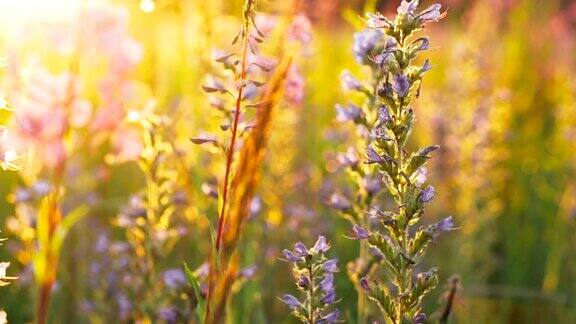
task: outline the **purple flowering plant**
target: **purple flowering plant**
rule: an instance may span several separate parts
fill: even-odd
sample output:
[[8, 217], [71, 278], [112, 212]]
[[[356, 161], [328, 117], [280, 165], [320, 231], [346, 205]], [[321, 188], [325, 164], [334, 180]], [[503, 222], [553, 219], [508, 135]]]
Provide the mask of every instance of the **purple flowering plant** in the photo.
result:
[[340, 313], [338, 309], [332, 306], [339, 301], [336, 296], [334, 281], [334, 275], [338, 270], [338, 259], [328, 259], [324, 254], [330, 249], [330, 245], [326, 240], [324, 236], [320, 236], [313, 247], [307, 248], [303, 243], [299, 242], [295, 244], [293, 250], [284, 249], [283, 254], [284, 260], [292, 264], [292, 269], [298, 290], [301, 292], [301, 299], [289, 294], [283, 295], [281, 299], [292, 311], [293, 315], [304, 323], [334, 323], [339, 321]]
[[[336, 194], [327, 202], [352, 222], [352, 238], [360, 240], [360, 254], [357, 260], [348, 266], [348, 274], [359, 291], [359, 322], [365, 321], [367, 316], [363, 303], [364, 296], [375, 302], [387, 323], [422, 322], [426, 315], [421, 311], [421, 302], [425, 295], [438, 284], [436, 268], [417, 274], [415, 270], [429, 245], [437, 238], [440, 233], [453, 230], [454, 224], [451, 216], [433, 225], [418, 227], [426, 205], [432, 202], [436, 193], [434, 187], [425, 185], [425, 165], [439, 146], [430, 146], [413, 152], [409, 151], [406, 145], [416, 119], [411, 103], [419, 96], [422, 77], [432, 67], [427, 60], [420, 66], [415, 61], [420, 52], [429, 49], [429, 38], [415, 34], [428, 23], [438, 21], [445, 16], [438, 3], [422, 11], [417, 11], [419, 0], [403, 0], [394, 19], [390, 19], [380, 14], [368, 14], [366, 19], [367, 29], [355, 35], [354, 55], [358, 63], [365, 65], [370, 72], [369, 81], [361, 81], [346, 71], [342, 75], [343, 90], [364, 93], [366, 100], [360, 107], [350, 103], [347, 107], [337, 106], [338, 121], [353, 122], [357, 127], [360, 135], [354, 147], [340, 157], [341, 165], [351, 174], [357, 189], [355, 197], [349, 198]], [[391, 210], [385, 212], [379, 208], [378, 194], [384, 187], [397, 205]], [[391, 283], [377, 279], [379, 267], [387, 271]], [[359, 155], [363, 151], [364, 158], [350, 158]]]

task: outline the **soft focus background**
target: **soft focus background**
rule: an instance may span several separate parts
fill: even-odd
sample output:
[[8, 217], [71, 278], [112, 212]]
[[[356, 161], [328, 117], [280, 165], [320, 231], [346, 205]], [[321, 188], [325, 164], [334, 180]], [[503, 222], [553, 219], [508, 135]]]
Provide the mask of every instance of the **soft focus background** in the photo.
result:
[[[438, 197], [427, 213], [428, 222], [453, 214], [460, 229], [441, 238], [425, 262], [439, 267], [442, 282], [454, 274], [461, 276], [462, 288], [454, 309], [456, 323], [576, 323], [576, 2], [568, 0], [440, 0], [449, 10], [447, 18], [429, 29], [433, 50], [428, 53], [435, 68], [425, 77], [416, 109], [418, 118], [413, 146], [437, 143], [442, 147], [428, 168], [429, 180], [437, 189]], [[174, 120], [167, 133], [179, 157], [177, 165], [187, 177], [180, 177], [188, 202], [177, 212], [182, 221], [177, 241], [162, 261], [164, 269], [179, 268], [184, 260], [196, 267], [201, 265], [209, 248], [208, 230], [201, 214], [216, 219], [216, 203], [205, 194], [223, 171], [222, 159], [191, 144], [188, 139], [201, 131], [219, 129], [201, 86], [212, 67], [211, 49], [228, 46], [237, 31], [243, 0], [128, 0], [111, 2], [71, 0], [0, 0], [0, 53], [9, 63], [1, 72], [1, 89], [9, 95], [20, 91], [18, 80], [35, 71], [46, 71], [42, 81], [48, 89], [60, 82], [53, 76], [71, 69], [80, 76], [79, 95], [91, 104], [91, 111], [79, 108], [88, 120], [79, 120], [74, 153], [67, 158], [68, 204], [88, 204], [91, 213], [72, 228], [63, 248], [59, 278], [54, 294], [51, 319], [55, 323], [112, 323], [100, 309], [115, 308], [121, 313], [124, 301], [114, 294], [98, 293], [112, 265], [97, 267], [104, 257], [123, 258], [112, 252], [127, 235], [116, 220], [145, 182], [137, 164], [129, 160], [136, 142], [133, 128], [122, 121], [130, 111], [142, 111], [153, 98], [158, 112]], [[297, 57], [305, 86], [303, 101], [286, 106], [278, 115], [254, 212], [243, 234], [243, 266], [256, 265], [256, 272], [235, 295], [234, 323], [289, 323], [288, 310], [276, 297], [294, 290], [286, 263], [277, 260], [282, 250], [300, 239], [310, 246], [319, 233], [327, 236], [334, 246], [330, 254], [339, 258], [343, 268], [357, 253], [357, 242], [345, 238], [350, 225], [324, 204], [327, 196], [344, 182], [335, 165], [335, 153], [344, 150], [355, 134], [335, 121], [334, 104], [348, 100], [340, 89], [339, 76], [343, 68], [362, 73], [352, 56], [353, 33], [362, 27], [361, 15], [376, 8], [386, 13], [392, 12], [399, 1], [289, 0], [269, 2], [260, 6], [261, 13], [284, 15], [304, 14], [312, 21], [312, 39]], [[0, 304], [14, 324], [32, 320], [29, 259], [25, 252], [26, 234], [17, 220], [27, 207], [17, 203], [24, 187], [41, 191], [47, 180], [36, 161], [28, 161], [22, 172], [0, 172], [0, 227], [7, 240], [0, 252], [1, 259], [13, 262], [9, 272], [21, 278], [0, 292]], [[337, 279], [338, 295], [354, 319], [355, 291], [342, 270]], [[430, 314], [440, 306], [441, 286], [425, 305]], [[283, 47], [282, 41], [274, 38], [268, 48]], [[122, 114], [112, 107], [123, 106]]]

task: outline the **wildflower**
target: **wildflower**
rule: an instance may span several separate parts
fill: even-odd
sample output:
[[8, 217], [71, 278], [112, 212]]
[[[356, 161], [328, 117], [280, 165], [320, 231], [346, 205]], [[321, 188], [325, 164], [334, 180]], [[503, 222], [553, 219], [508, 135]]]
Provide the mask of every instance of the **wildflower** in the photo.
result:
[[429, 7], [420, 13], [417, 17], [423, 21], [424, 23], [431, 22], [436, 22], [443, 18], [445, 16], [445, 12], [444, 14], [440, 12], [441, 6], [440, 4], [434, 4]]
[[285, 294], [281, 299], [284, 303], [290, 307], [290, 308], [295, 309], [302, 307], [302, 303], [295, 297], [291, 295], [287, 294]]
[[397, 10], [398, 14], [413, 14], [417, 7], [419, 3], [419, 0], [402, 0], [401, 4]]
[[327, 252], [330, 248], [330, 246], [327, 242], [325, 237], [323, 236], [319, 236], [318, 239], [313, 248], [317, 253], [323, 253]]
[[385, 17], [379, 13], [374, 14], [372, 13], [368, 13], [367, 16], [367, 23], [368, 27], [375, 29], [382, 29], [387, 28], [391, 26], [391, 22]]
[[339, 104], [336, 104], [337, 118], [338, 121], [341, 122], [352, 121], [356, 122], [360, 121], [361, 118], [363, 118], [363, 113], [361, 109], [353, 104], [348, 104], [347, 106], [343, 106]]
[[340, 194], [335, 193], [330, 196], [330, 197], [327, 203], [333, 208], [344, 211], [344, 210], [348, 210], [351, 206], [351, 205], [350, 201]]
[[435, 190], [433, 186], [428, 186], [421, 192], [420, 197], [420, 201], [423, 203], [428, 203], [434, 198], [435, 194]]
[[342, 83], [342, 87], [344, 90], [351, 91], [361, 91], [363, 87], [362, 87], [361, 83], [348, 71], [347, 70], [343, 71], [340, 78]]
[[394, 78], [393, 88], [394, 90], [400, 98], [404, 98], [407, 95], [410, 88], [410, 83], [407, 76], [400, 74], [401, 75], [396, 75]]
[[361, 240], [363, 239], [367, 239], [370, 237], [369, 232], [360, 226], [359, 225], [355, 225], [354, 224], [353, 229], [355, 236], [354, 238], [357, 239]]
[[330, 259], [326, 261], [323, 266], [325, 271], [334, 273], [338, 271], [338, 260], [336, 259]]
[[294, 18], [288, 29], [288, 38], [293, 41], [297, 41], [303, 44], [307, 44], [311, 42], [312, 38], [311, 31], [311, 24], [310, 20], [306, 16], [302, 14], [297, 14]]
[[359, 160], [355, 152], [354, 148], [350, 147], [346, 152], [347, 153], [339, 153], [336, 158], [341, 167], [345, 167], [354, 168], [358, 165], [359, 161]]
[[[305, 245], [300, 242], [296, 243], [294, 252], [287, 250], [283, 251], [287, 261], [291, 263], [298, 290], [302, 293], [302, 300], [290, 294], [285, 294], [280, 300], [290, 307], [296, 317], [306, 323], [333, 323], [337, 321], [339, 317], [339, 312], [331, 306], [337, 302], [334, 281], [334, 273], [338, 271], [337, 259], [327, 259], [324, 254], [330, 249], [330, 245], [323, 236], [319, 236], [313, 248], [307, 249]], [[309, 256], [304, 263], [304, 258], [293, 256], [303, 255]]]
[[[425, 317], [420, 311], [420, 301], [438, 282], [435, 269], [418, 274], [414, 283], [414, 269], [429, 243], [440, 233], [454, 229], [451, 217], [417, 231], [412, 229], [423, 214], [425, 205], [431, 202], [436, 194], [433, 186], [423, 187], [426, 180], [426, 172], [424, 166], [437, 146], [430, 146], [411, 154], [406, 147], [407, 139], [413, 129], [415, 118], [414, 110], [410, 106], [416, 96], [411, 96], [411, 90], [419, 87], [422, 76], [431, 68], [428, 60], [420, 67], [411, 64], [419, 53], [429, 48], [429, 40], [425, 36], [412, 41], [413, 32], [424, 27], [425, 23], [436, 21], [443, 17], [439, 5], [435, 5], [417, 14], [418, 0], [403, 0], [398, 8], [396, 19], [389, 19], [379, 14], [368, 14], [366, 24], [370, 29], [380, 32], [385, 45], [372, 47], [372, 38], [355, 36], [355, 54], [361, 55], [367, 51], [375, 52], [370, 56], [374, 64], [370, 64], [371, 74], [382, 77], [362, 91], [366, 96], [365, 104], [361, 106], [366, 116], [375, 116], [363, 120], [360, 126], [367, 131], [359, 137], [359, 141], [366, 149], [366, 163], [361, 165], [355, 175], [356, 186], [362, 189], [345, 211], [352, 223], [353, 239], [358, 239], [363, 251], [374, 251], [360, 256], [354, 264], [373, 264], [373, 259], [382, 261], [396, 289], [389, 289], [390, 284], [378, 283], [370, 285], [365, 273], [377, 273], [378, 263], [360, 271], [352, 268], [349, 275], [359, 290], [377, 303], [386, 322], [422, 322]], [[376, 208], [375, 194], [380, 188], [371, 181], [379, 176], [381, 185], [386, 188], [397, 204], [393, 211], [381, 211]], [[364, 210], [371, 210], [370, 215], [383, 225], [373, 229], [369, 225], [371, 220], [362, 215]], [[355, 89], [361, 82], [354, 78], [352, 84], [343, 88]]]
[[378, 43], [378, 42], [382, 40], [383, 35], [380, 31], [368, 29], [354, 34], [354, 43], [353, 50], [355, 58], [358, 63], [365, 64], [370, 62], [369, 54], [374, 50]]

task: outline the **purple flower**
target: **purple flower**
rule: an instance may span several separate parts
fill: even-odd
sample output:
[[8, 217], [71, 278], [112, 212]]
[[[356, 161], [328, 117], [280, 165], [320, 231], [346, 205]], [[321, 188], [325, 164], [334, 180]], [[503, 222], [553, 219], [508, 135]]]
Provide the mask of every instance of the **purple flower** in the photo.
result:
[[334, 277], [332, 273], [328, 273], [325, 277], [320, 283], [320, 286], [322, 290], [326, 295], [334, 290]]
[[240, 274], [240, 276], [244, 278], [249, 279], [254, 277], [258, 268], [256, 265], [252, 265], [241, 269]]
[[401, 4], [397, 10], [398, 14], [413, 14], [417, 7], [419, 3], [419, 0], [402, 0]]
[[362, 227], [358, 225], [354, 225], [353, 228], [353, 230], [355, 234], [355, 239], [363, 240], [364, 239], [368, 239], [370, 236], [369, 232], [365, 229]]
[[285, 294], [281, 299], [281, 301], [285, 303], [287, 305], [292, 309], [296, 309], [301, 307], [302, 305], [302, 304], [298, 299], [293, 296], [289, 294]]
[[291, 251], [290, 250], [284, 249], [283, 251], [283, 255], [286, 260], [290, 262], [297, 262], [301, 261], [301, 258], [299, 257]]
[[348, 210], [351, 206], [351, 205], [350, 201], [340, 194], [336, 193], [332, 194], [327, 202], [328, 205], [333, 208], [339, 210], [343, 211]]
[[330, 245], [327, 242], [325, 237], [323, 236], [319, 236], [318, 239], [313, 248], [316, 252], [320, 253], [324, 253], [328, 251], [330, 249]]
[[347, 91], [360, 91], [362, 90], [362, 86], [360, 82], [348, 71], [344, 70], [341, 75], [340, 77], [342, 86], [343, 89]]
[[324, 270], [331, 273], [334, 273], [338, 271], [338, 259], [330, 259], [326, 261], [323, 266]]
[[382, 163], [386, 161], [382, 156], [380, 156], [372, 146], [370, 146], [366, 149], [367, 159], [366, 164], [378, 163]]
[[421, 193], [419, 199], [421, 203], [429, 203], [435, 196], [435, 190], [433, 186], [427, 186]]
[[381, 124], [386, 124], [390, 122], [391, 120], [390, 112], [386, 106], [382, 105], [383, 106], [380, 106], [378, 113], [378, 119]]
[[453, 230], [456, 229], [455, 224], [454, 226], [454, 221], [452, 218], [452, 216], [449, 216], [447, 217], [435, 224], [436, 227], [439, 232], [448, 232]]
[[364, 115], [360, 107], [359, 107], [351, 103], [346, 106], [340, 105], [341, 104], [336, 104], [337, 117], [337, 121], [342, 122], [351, 121], [358, 122]]
[[180, 269], [172, 269], [165, 271], [163, 275], [163, 279], [166, 286], [172, 289], [176, 289], [185, 285], [186, 283], [186, 278], [184, 272]]
[[159, 310], [159, 316], [167, 323], [171, 324], [173, 323], [177, 323], [179, 316], [178, 312], [175, 308], [171, 307], [166, 307]]
[[335, 310], [331, 312], [324, 317], [319, 321], [318, 322], [319, 324], [328, 323], [336, 323], [339, 321], [340, 311], [337, 309], [335, 309]]
[[308, 249], [306, 247], [302, 242], [297, 242], [294, 246], [294, 250], [295, 254], [299, 257], [305, 257], [309, 255]]
[[367, 176], [362, 179], [362, 185], [366, 192], [370, 194], [370, 195], [374, 195], [379, 192], [382, 188], [382, 178], [379, 176]]
[[424, 23], [431, 22], [436, 22], [445, 17], [446, 14], [440, 12], [441, 8], [441, 4], [434, 4], [429, 7], [420, 13], [418, 16]]
[[432, 69], [430, 68], [432, 68], [430, 63], [428, 59], [427, 59], [424, 64], [420, 70], [420, 72], [421, 74], [426, 72], [430, 70]]
[[383, 39], [383, 35], [380, 31], [374, 30], [365, 30], [354, 34], [354, 40], [353, 51], [355, 59], [359, 63], [370, 63], [369, 56], [370, 52], [376, 47], [379, 41]]
[[380, 29], [387, 28], [391, 26], [391, 22], [387, 18], [382, 15], [378, 13], [374, 14], [373, 13], [369, 13], [368, 15], [367, 13], [367, 25], [371, 28]]
[[393, 88], [400, 98], [404, 98], [408, 93], [410, 89], [410, 83], [407, 76], [402, 74], [398, 75], [397, 74], [394, 78]]
[[355, 149], [351, 147], [348, 149], [346, 153], [339, 153], [336, 158], [341, 167], [349, 167], [354, 168], [358, 165], [359, 161], [358, 158], [355, 153]]
[[322, 298], [321, 302], [325, 304], [331, 304], [335, 303], [336, 299], [336, 294], [334, 290], [332, 290], [325, 294], [326, 295]]
[[310, 280], [308, 276], [304, 275], [303, 275], [301, 276], [300, 276], [297, 282], [297, 285], [302, 288], [305, 289], [307, 289], [310, 285]]
[[427, 317], [425, 313], [418, 313], [413, 317], [412, 322], [414, 324], [423, 324], [425, 321]]
[[360, 286], [367, 292], [369, 292], [371, 287], [366, 277], [364, 277], [360, 279]]

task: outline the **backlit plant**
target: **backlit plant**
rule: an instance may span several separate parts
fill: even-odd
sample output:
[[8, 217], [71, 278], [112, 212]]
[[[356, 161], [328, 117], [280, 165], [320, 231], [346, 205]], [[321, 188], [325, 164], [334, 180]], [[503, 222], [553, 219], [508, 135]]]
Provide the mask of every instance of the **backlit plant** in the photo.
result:
[[[356, 179], [358, 194], [352, 202], [340, 195], [333, 195], [329, 202], [333, 207], [342, 211], [353, 223], [353, 237], [364, 242], [360, 259], [349, 267], [350, 276], [370, 299], [376, 303], [386, 321], [390, 323], [422, 322], [426, 316], [421, 310], [421, 299], [435, 287], [438, 281], [435, 268], [416, 274], [416, 268], [424, 255], [427, 247], [443, 232], [454, 229], [451, 216], [433, 225], [416, 227], [424, 213], [424, 207], [434, 199], [435, 191], [433, 187], [425, 185], [424, 166], [438, 146], [431, 146], [410, 153], [407, 148], [407, 142], [415, 121], [415, 113], [410, 104], [419, 96], [422, 77], [432, 67], [428, 61], [416, 66], [415, 60], [420, 52], [429, 49], [428, 37], [415, 35], [426, 23], [439, 21], [445, 14], [440, 12], [441, 6], [436, 4], [420, 12], [416, 11], [419, 0], [402, 1], [395, 19], [389, 19], [379, 14], [368, 14], [366, 23], [369, 29], [356, 35], [354, 49], [356, 60], [370, 68], [372, 80], [366, 85], [347, 72], [342, 75], [343, 86], [346, 90], [364, 93], [367, 99], [362, 108], [352, 104], [337, 107], [339, 121], [354, 121], [362, 135], [358, 145], [366, 152], [361, 162], [353, 149], [340, 157], [341, 163], [350, 168]], [[375, 206], [374, 196], [384, 186], [397, 206], [388, 212]], [[390, 276], [391, 286], [385, 281], [375, 279], [375, 269], [380, 263]]]

